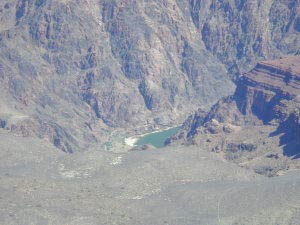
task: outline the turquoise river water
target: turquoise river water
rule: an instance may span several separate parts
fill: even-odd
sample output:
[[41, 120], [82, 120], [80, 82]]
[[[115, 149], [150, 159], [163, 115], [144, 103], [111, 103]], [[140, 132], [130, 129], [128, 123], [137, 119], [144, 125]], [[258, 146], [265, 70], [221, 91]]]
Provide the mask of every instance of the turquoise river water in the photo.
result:
[[137, 146], [141, 146], [146, 144], [150, 144], [157, 148], [161, 148], [164, 147], [164, 143], [166, 139], [177, 133], [179, 131], [180, 127], [174, 127], [176, 128], [171, 128], [167, 130], [165, 130], [158, 132], [148, 134], [140, 138], [136, 143]]

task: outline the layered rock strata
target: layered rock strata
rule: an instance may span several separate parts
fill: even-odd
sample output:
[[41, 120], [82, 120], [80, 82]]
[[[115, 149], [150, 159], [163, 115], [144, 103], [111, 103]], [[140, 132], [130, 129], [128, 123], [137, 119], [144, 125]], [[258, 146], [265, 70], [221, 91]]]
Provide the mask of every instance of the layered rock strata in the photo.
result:
[[[189, 144], [207, 145], [207, 147], [213, 151], [220, 152], [226, 157], [236, 161], [241, 164], [250, 164], [253, 168], [260, 159], [263, 165], [268, 161], [276, 159], [275, 167], [279, 163], [284, 170], [287, 166], [286, 160], [299, 158], [300, 154], [300, 81], [300, 56], [291, 56], [286, 58], [270, 61], [265, 61], [258, 63], [254, 69], [240, 77], [236, 91], [234, 95], [221, 99], [208, 113], [198, 112], [188, 118], [184, 125], [180, 133], [168, 140], [167, 144], [174, 142]], [[271, 154], [276, 157], [270, 157]]]

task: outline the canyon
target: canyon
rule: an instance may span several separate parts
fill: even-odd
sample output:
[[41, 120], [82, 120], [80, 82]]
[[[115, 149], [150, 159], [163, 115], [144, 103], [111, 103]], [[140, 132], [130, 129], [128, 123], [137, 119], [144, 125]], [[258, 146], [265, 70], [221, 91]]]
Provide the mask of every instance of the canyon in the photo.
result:
[[223, 98], [206, 113], [200, 110], [188, 118], [184, 124], [181, 132], [167, 140], [168, 143], [181, 143], [201, 145], [214, 152], [221, 152], [225, 158], [232, 160], [241, 165], [252, 168], [258, 172], [270, 175], [274, 175], [292, 167], [299, 168], [300, 142], [300, 56], [291, 56], [280, 59], [260, 62], [251, 70], [240, 77], [238, 81], [236, 90], [233, 95]]
[[242, 0], [189, 0], [140, 1], [126, 0], [119, 1], [91, 0], [66, 1], [54, 0], [15, 0], [0, 2], [0, 84], [2, 92], [0, 100], [0, 112], [1, 126], [17, 135], [37, 137], [47, 140], [58, 148], [69, 153], [86, 150], [94, 145], [101, 146], [111, 142], [111, 133], [115, 136], [126, 136], [126, 132], [132, 134], [139, 134], [167, 126], [175, 126], [181, 124], [189, 114], [200, 108], [206, 111], [222, 97], [232, 94], [235, 88], [234, 83], [242, 73], [249, 71], [258, 61], [274, 59], [287, 55], [298, 54], [300, 49], [299, 26], [299, 0], [279, 0], [269, 1], [257, 0], [249, 2]]
[[[300, 220], [300, 32], [300, 0], [48, 0], [0, 0], [0, 220], [3, 225], [38, 224], [103, 225], [113, 224], [148, 225], [217, 225], [298, 225]], [[163, 148], [163, 138], [177, 132], [166, 140]], [[134, 146], [137, 137], [145, 137]], [[149, 139], [160, 142], [150, 145]], [[166, 133], [152, 133], [164, 129]]]

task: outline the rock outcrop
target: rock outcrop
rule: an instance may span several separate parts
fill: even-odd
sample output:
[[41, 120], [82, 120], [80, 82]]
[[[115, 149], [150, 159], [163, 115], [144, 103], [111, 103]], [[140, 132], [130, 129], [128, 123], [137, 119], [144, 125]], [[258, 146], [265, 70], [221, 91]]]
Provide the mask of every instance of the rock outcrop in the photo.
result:
[[294, 54], [298, 51], [300, 44], [299, 32], [300, 32], [300, 0], [253, 0], [249, 1], [241, 0], [190, 0], [191, 13], [194, 24], [201, 33], [204, 42], [207, 49], [226, 65], [232, 76], [237, 77], [242, 73], [250, 70], [259, 61], [266, 59], [272, 59], [288, 54]]
[[[254, 69], [240, 77], [236, 91], [233, 95], [222, 99], [206, 114], [197, 112], [195, 115], [188, 118], [184, 125], [182, 130], [175, 136], [168, 140], [169, 143], [176, 142], [193, 144], [208, 145], [211, 150], [224, 153], [226, 158], [237, 160], [241, 164], [250, 159], [261, 157], [265, 157], [271, 154], [275, 155], [281, 154], [282, 158], [288, 157], [295, 159], [300, 157], [300, 81], [300, 56], [291, 56], [286, 58], [270, 61], [265, 61], [258, 63]], [[250, 152], [247, 146], [252, 147]]]
[[[240, 81], [235, 96], [239, 110], [244, 114], [253, 114], [265, 123], [267, 123], [274, 119], [282, 119], [282, 117], [286, 116], [281, 114], [287, 108], [282, 101], [289, 101], [297, 98], [300, 93], [300, 56], [292, 56], [284, 59], [270, 61], [258, 63], [256, 67], [240, 79]], [[278, 103], [282, 102], [282, 104]]]

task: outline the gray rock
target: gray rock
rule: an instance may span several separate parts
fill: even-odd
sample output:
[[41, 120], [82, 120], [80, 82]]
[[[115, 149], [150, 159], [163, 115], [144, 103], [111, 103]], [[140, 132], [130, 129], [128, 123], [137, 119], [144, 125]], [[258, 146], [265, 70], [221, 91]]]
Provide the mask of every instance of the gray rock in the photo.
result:
[[[1, 2], [0, 27], [0, 77], [1, 99], [12, 99], [8, 105], [17, 110], [12, 113], [25, 115], [36, 121], [49, 121], [57, 124], [76, 140], [77, 150], [84, 149], [95, 143], [85, 140], [85, 136], [94, 136], [98, 142], [106, 142], [112, 129], [132, 131], [138, 127], [168, 125], [174, 125], [184, 121], [186, 116], [199, 108], [207, 109], [222, 97], [233, 93], [234, 86], [230, 78], [235, 79], [241, 71], [245, 71], [259, 59], [270, 59], [287, 53], [294, 54], [299, 50], [298, 20], [299, 16], [298, 4], [284, 1], [257, 1], [252, 2], [224, 0], [220, 1], [208, 0], [182, 1], [169, 0], [164, 4], [159, 0], [143, 1], [100, 1], [92, 0], [87, 3], [82, 1], [36, 0], [15, 0]], [[50, 96], [47, 100], [40, 96]], [[91, 124], [90, 129], [84, 124]]]

